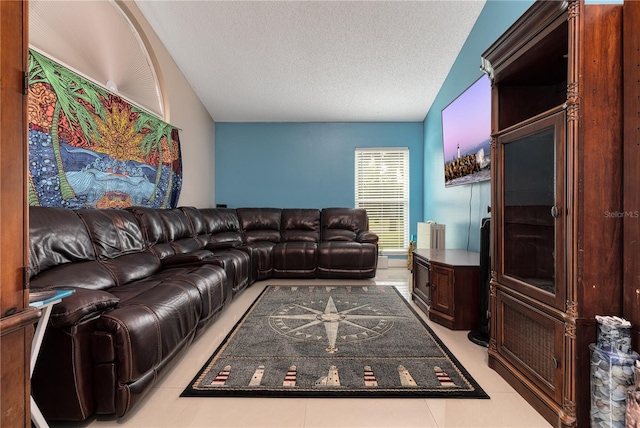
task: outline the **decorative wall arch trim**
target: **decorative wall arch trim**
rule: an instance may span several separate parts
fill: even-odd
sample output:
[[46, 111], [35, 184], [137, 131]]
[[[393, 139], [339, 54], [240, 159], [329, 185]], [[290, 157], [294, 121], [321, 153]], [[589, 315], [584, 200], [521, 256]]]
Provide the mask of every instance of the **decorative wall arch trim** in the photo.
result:
[[133, 2], [110, 0], [103, 0], [87, 2], [74, 2], [50, 0], [29, 2], [30, 46], [100, 86], [107, 89], [107, 82], [114, 82], [117, 90], [110, 84], [112, 92], [124, 99], [145, 109], [165, 121], [169, 120], [160, 67], [146, 34], [130, 9]]

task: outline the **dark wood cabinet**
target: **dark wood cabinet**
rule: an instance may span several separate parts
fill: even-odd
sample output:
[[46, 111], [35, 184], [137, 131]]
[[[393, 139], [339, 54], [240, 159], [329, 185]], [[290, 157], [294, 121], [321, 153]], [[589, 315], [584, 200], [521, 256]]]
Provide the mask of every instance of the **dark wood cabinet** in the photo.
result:
[[429, 313], [431, 318], [438, 316], [447, 318], [447, 323], [453, 325], [453, 321], [455, 313], [454, 297], [455, 279], [454, 268], [442, 266], [432, 260], [431, 267], [432, 265], [431, 276], [432, 280], [431, 284], [432, 296], [432, 302]]
[[2, 266], [0, 272], [0, 382], [0, 427], [31, 427], [30, 414], [30, 379], [29, 374], [31, 341], [33, 334], [33, 324], [39, 316], [39, 310], [28, 307], [28, 299], [24, 281], [24, 268], [27, 264], [26, 226], [27, 222], [26, 209], [26, 97], [23, 93], [23, 76], [26, 69], [28, 6], [26, 1], [0, 1], [0, 35], [2, 42], [0, 53], [0, 74], [2, 81], [0, 88], [0, 126], [2, 138], [0, 156], [0, 221], [2, 228], [0, 235], [0, 243], [2, 250]]
[[422, 249], [413, 252], [413, 285], [412, 298], [423, 311], [428, 314], [429, 319], [451, 329], [462, 330], [470, 330], [477, 327], [480, 315], [479, 294], [479, 253], [460, 250], [436, 250]]
[[412, 257], [412, 299], [423, 312], [428, 314], [431, 303], [430, 263], [427, 258], [421, 256], [416, 254], [414, 250]]
[[633, 330], [633, 344], [636, 351], [640, 350], [640, 207], [640, 135], [640, 35], [636, 32], [640, 21], [640, 1], [625, 1], [623, 8], [623, 27], [625, 35], [623, 56], [624, 96], [624, 189], [623, 193], [624, 207], [623, 212], [618, 214], [623, 217], [624, 289], [624, 306], [623, 313], [625, 318], [632, 322]]
[[511, 294], [502, 292], [498, 290], [495, 297], [496, 301], [496, 318], [500, 320], [497, 327], [495, 336], [500, 336], [500, 344], [501, 356], [520, 372], [526, 374], [526, 378], [556, 403], [562, 403], [563, 383], [563, 370], [561, 362], [564, 361], [564, 323], [559, 318], [544, 312]]
[[500, 374], [554, 426], [581, 427], [590, 425], [589, 344], [596, 341], [595, 315], [622, 315], [622, 219], [616, 214], [622, 212], [622, 28], [623, 6], [619, 4], [587, 4], [582, 0], [563, 1], [538, 1], [482, 55], [483, 68], [492, 79], [492, 136], [491, 140], [493, 249], [491, 280], [491, 334], [489, 346], [489, 365]]

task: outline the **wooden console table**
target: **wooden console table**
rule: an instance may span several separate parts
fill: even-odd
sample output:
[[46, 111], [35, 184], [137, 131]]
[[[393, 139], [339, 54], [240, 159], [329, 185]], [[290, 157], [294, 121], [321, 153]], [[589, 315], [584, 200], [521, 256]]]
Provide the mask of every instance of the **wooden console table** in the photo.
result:
[[480, 316], [479, 289], [480, 282], [479, 253], [462, 250], [422, 249], [413, 251], [413, 279], [412, 298], [418, 307], [428, 314], [430, 320], [455, 330], [471, 330], [477, 328]]

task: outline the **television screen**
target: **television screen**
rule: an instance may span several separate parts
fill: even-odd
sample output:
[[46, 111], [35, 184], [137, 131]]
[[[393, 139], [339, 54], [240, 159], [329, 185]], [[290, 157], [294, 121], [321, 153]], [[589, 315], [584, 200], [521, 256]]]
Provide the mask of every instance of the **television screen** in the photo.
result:
[[442, 110], [443, 143], [445, 183], [446, 187], [482, 181], [490, 179], [490, 145], [491, 123], [491, 84], [487, 75], [483, 75], [467, 89]]

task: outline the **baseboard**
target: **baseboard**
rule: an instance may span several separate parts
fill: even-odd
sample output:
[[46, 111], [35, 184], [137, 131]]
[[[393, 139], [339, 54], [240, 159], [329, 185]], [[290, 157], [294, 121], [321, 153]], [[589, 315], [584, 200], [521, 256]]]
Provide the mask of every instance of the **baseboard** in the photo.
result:
[[407, 259], [406, 257], [396, 258], [395, 257], [389, 259], [389, 267], [392, 267], [396, 268], [398, 267], [407, 268]]
[[391, 257], [384, 255], [380, 255], [378, 258], [378, 263], [377, 268], [379, 269], [396, 268], [400, 267], [407, 268], [407, 257], [401, 257], [391, 256]]

